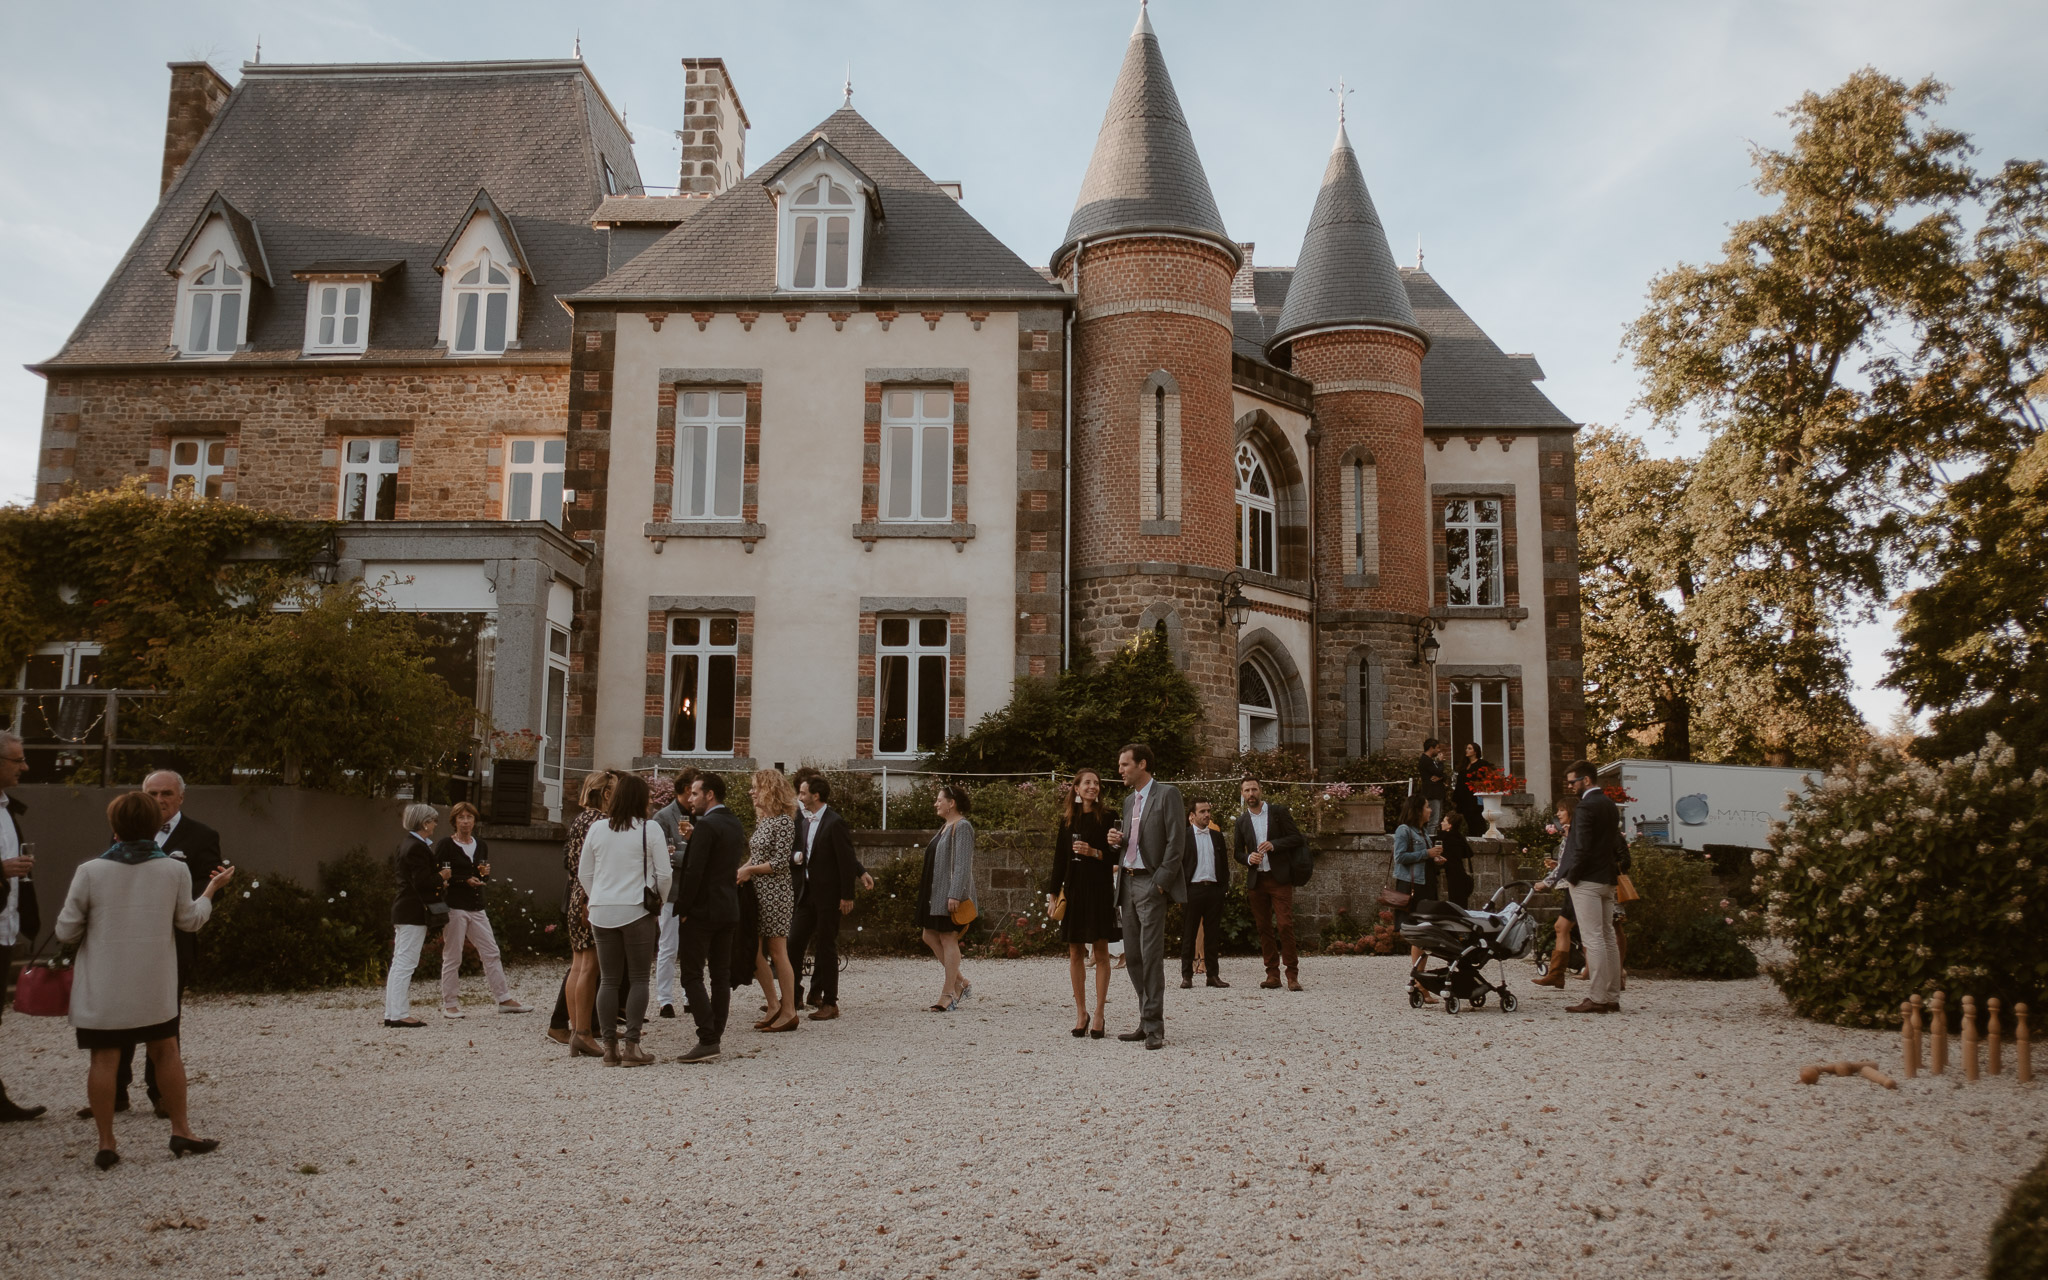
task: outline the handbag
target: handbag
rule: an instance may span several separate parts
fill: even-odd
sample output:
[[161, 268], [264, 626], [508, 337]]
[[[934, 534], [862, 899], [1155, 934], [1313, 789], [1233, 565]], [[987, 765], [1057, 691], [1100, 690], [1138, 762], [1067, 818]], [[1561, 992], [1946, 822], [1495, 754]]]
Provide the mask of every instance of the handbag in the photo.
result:
[[1063, 921], [1068, 909], [1067, 897], [1064, 886], [1053, 900], [1048, 909], [1048, 916], [1052, 921], [1057, 922]]
[[18, 1013], [34, 1016], [63, 1017], [68, 1015], [74, 972], [71, 966], [58, 967], [54, 961], [40, 959], [40, 949], [17, 977], [14, 1007]]
[[1381, 889], [1378, 896], [1379, 904], [1398, 909], [1405, 909], [1410, 905], [1414, 897], [1413, 893], [1401, 892], [1389, 886]]
[[648, 914], [659, 915], [663, 905], [657, 886], [652, 882], [651, 855], [648, 851], [646, 834], [647, 830], [643, 825], [643, 873], [649, 882], [643, 884], [642, 907]]
[[977, 909], [973, 899], [962, 899], [958, 906], [949, 911], [949, 917], [956, 927], [963, 929], [972, 923], [977, 917]]
[[1637, 901], [1641, 896], [1633, 884], [1629, 875], [1625, 872], [1617, 874], [1616, 893], [1616, 900], [1617, 904]]

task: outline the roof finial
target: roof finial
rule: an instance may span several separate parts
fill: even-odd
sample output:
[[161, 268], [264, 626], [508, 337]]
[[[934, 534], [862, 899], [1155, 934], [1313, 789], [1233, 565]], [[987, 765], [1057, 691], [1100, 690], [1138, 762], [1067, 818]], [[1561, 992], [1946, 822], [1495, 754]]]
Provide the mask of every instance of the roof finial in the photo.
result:
[[1416, 269], [1419, 271], [1423, 270], [1424, 264], [1424, 257], [1422, 236], [1418, 234], [1417, 244], [1416, 265]]
[[853, 90], [851, 78], [850, 60], [847, 65], [842, 107], [852, 107]]
[[580, 42], [580, 27], [576, 31], [572, 53], [572, 57], [580, 61], [582, 58]]
[[261, 38], [259, 32], [256, 37], [255, 50], [255, 56], [254, 60], [256, 64], [261, 65]]
[[1332, 91], [1337, 97], [1338, 117], [1340, 128], [1344, 126], [1346, 119], [1346, 97], [1356, 91], [1346, 87], [1341, 75], [1337, 85]]
[[1140, 0], [1140, 12], [1137, 23], [1132, 35], [1154, 34], [1149, 19], [1148, 0]]

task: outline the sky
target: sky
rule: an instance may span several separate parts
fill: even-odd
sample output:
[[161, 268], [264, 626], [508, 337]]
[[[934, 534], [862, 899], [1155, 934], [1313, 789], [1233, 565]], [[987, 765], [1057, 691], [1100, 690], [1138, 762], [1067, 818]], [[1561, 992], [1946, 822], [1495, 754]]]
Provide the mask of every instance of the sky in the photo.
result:
[[[2048, 26], [2037, 3], [1878, 0], [1632, 3], [1155, 0], [1151, 16], [1227, 227], [1264, 265], [1293, 262], [1335, 131], [1335, 84], [1347, 84], [1351, 135], [1398, 259], [1412, 262], [1419, 242], [1428, 269], [1505, 350], [1535, 352], [1547, 376], [1542, 388], [1574, 420], [1635, 429], [1659, 453], [1694, 452], [1699, 440], [1659, 432], [1632, 409], [1640, 385], [1618, 346], [1657, 272], [1714, 257], [1728, 224], [1765, 208], [1750, 186], [1749, 147], [1783, 145], [1785, 107], [1867, 65], [1908, 81], [1931, 75], [1952, 87], [1939, 119], [1972, 135], [1985, 163], [2048, 155]], [[930, 0], [765, 0], [596, 5], [234, 2], [0, 5], [0, 44], [14, 51], [0, 103], [0, 280], [0, 504], [31, 497], [44, 382], [22, 367], [55, 354], [149, 214], [158, 193], [169, 61], [205, 58], [232, 80], [260, 44], [265, 62], [357, 62], [562, 57], [576, 47], [635, 133], [638, 164], [650, 189], [675, 182], [685, 56], [723, 56], [751, 122], [748, 157], [758, 164], [837, 108], [850, 76], [856, 107], [932, 178], [964, 182], [966, 207], [1030, 263], [1043, 263], [1061, 240], [1137, 9], [1125, 0], [1037, 0], [1029, 5]], [[1884, 619], [1850, 633], [1859, 707], [1880, 728], [1901, 704], [1878, 681], [1890, 627]]]

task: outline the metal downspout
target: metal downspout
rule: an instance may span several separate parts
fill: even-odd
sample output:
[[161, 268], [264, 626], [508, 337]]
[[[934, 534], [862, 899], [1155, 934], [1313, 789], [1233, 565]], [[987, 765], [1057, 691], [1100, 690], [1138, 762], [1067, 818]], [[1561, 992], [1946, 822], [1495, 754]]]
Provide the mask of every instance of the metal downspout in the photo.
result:
[[1086, 242], [1084, 238], [1076, 243], [1073, 265], [1073, 289], [1074, 305], [1064, 326], [1063, 410], [1064, 414], [1063, 480], [1062, 617], [1061, 646], [1063, 671], [1071, 666], [1071, 562], [1072, 540], [1072, 488], [1074, 433], [1073, 356], [1074, 334], [1078, 321], [1081, 258]]
[[1319, 689], [1322, 652], [1320, 634], [1319, 586], [1320, 566], [1317, 557], [1317, 505], [1319, 493], [1319, 447], [1322, 435], [1316, 416], [1311, 412], [1305, 439], [1308, 446], [1308, 492], [1307, 509], [1308, 531], [1310, 652], [1309, 685], [1310, 712], [1309, 735], [1309, 766], [1314, 777], [1319, 765], [1319, 737], [1317, 720], [1320, 712]]

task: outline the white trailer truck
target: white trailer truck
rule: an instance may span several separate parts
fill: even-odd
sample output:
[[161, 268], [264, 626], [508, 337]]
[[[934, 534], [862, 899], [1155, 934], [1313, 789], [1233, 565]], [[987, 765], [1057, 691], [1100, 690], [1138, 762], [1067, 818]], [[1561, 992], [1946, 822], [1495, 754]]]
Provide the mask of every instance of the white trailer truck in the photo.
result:
[[1622, 806], [1625, 830], [1630, 838], [1644, 837], [1698, 852], [1711, 845], [1759, 849], [1768, 847], [1770, 822], [1786, 817], [1788, 795], [1805, 792], [1820, 771], [1768, 767], [1626, 759], [1605, 765], [1599, 775], [1604, 787], [1620, 783], [1633, 799]]

